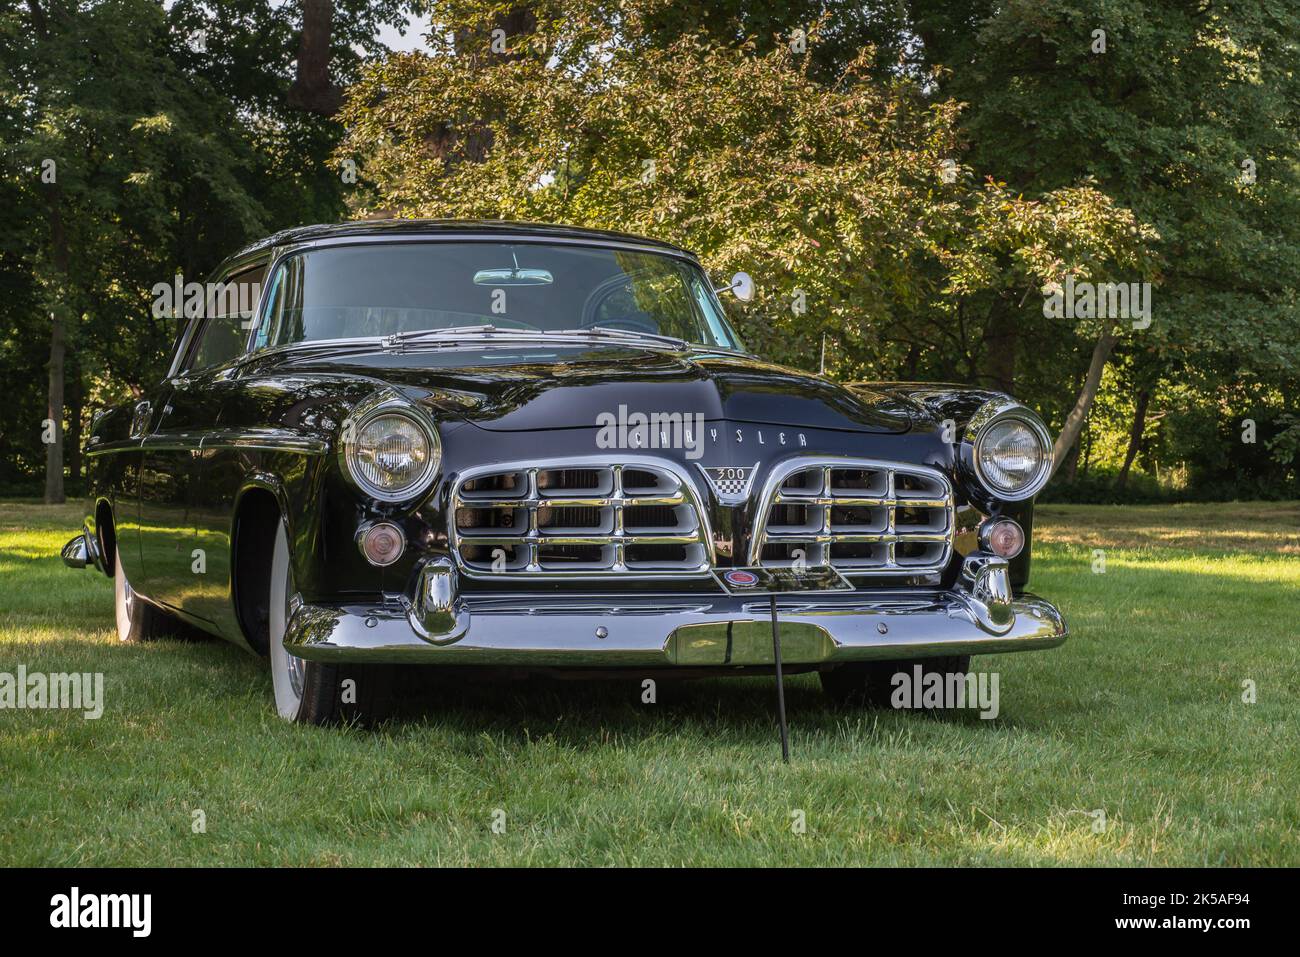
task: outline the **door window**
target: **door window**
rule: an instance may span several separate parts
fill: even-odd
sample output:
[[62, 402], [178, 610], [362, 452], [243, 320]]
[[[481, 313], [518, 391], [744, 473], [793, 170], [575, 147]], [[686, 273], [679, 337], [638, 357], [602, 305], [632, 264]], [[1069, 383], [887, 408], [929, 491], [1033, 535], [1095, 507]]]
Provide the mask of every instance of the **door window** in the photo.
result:
[[260, 296], [261, 284], [265, 275], [265, 264], [236, 274], [216, 284], [206, 303], [208, 317], [199, 332], [197, 342], [192, 352], [188, 370], [197, 371], [223, 365], [243, 354], [252, 319]]

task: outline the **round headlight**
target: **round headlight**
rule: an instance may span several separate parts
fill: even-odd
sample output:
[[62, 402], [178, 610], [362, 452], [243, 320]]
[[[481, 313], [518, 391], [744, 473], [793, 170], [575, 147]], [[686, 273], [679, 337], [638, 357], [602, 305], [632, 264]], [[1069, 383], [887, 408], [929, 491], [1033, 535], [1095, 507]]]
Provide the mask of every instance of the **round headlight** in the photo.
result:
[[994, 422], [981, 433], [976, 441], [975, 456], [979, 474], [991, 491], [998, 495], [1022, 498], [1034, 494], [1045, 480], [1051, 461], [1051, 448], [1046, 444], [1045, 435], [1022, 419], [1008, 417]]
[[436, 437], [430, 434], [422, 424], [402, 413], [383, 413], [362, 421], [346, 448], [347, 466], [355, 482], [375, 498], [391, 501], [400, 500], [422, 490], [439, 466], [440, 454]]

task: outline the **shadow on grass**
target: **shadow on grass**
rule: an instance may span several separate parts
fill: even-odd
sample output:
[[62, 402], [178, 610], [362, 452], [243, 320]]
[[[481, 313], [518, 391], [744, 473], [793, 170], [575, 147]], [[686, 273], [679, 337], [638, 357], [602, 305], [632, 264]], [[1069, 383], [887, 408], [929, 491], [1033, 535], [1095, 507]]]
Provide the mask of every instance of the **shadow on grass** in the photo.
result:
[[[643, 701], [644, 688], [639, 678], [565, 679], [542, 675], [511, 679], [459, 675], [430, 667], [408, 670], [399, 685], [399, 701], [392, 716], [373, 730], [399, 734], [404, 730], [452, 723], [459, 734], [486, 734], [522, 745], [543, 735], [574, 749], [605, 746], [611, 737], [639, 740], [679, 736], [685, 741], [722, 738], [731, 746], [776, 743], [778, 731], [775, 677], [656, 679], [654, 703]], [[1016, 720], [982, 721], [975, 710], [914, 712], [839, 705], [823, 693], [815, 673], [787, 677], [785, 689], [787, 720], [793, 733], [832, 734], [847, 722], [898, 728], [935, 729], [944, 726], [985, 730], [1018, 728]]]

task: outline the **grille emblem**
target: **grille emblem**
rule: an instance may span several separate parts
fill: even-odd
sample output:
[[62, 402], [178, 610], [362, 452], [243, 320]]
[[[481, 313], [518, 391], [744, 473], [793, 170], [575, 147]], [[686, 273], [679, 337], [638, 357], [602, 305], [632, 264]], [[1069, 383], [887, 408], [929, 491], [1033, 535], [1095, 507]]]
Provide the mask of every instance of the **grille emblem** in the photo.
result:
[[721, 467], [700, 467], [720, 500], [729, 503], [741, 502], [747, 499], [757, 470], [757, 462], [754, 466], [746, 467], [725, 466]]

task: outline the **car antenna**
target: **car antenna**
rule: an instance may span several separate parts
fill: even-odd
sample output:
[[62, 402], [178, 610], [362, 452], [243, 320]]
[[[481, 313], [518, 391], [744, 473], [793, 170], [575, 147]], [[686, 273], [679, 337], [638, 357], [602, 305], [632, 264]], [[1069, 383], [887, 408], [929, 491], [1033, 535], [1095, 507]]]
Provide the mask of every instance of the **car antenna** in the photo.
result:
[[785, 704], [781, 647], [777, 608], [777, 600], [776, 591], [769, 592], [774, 660], [777, 691], [778, 717], [783, 763], [790, 764], [788, 733]]
[[771, 567], [752, 566], [732, 568], [715, 577], [725, 592], [731, 595], [754, 596], [767, 595], [772, 629], [773, 662], [777, 688], [777, 711], [783, 763], [790, 764], [789, 736], [785, 704], [783, 659], [777, 599], [778, 593], [838, 591], [852, 591], [853, 585], [831, 565], [805, 567], [801, 558], [793, 566]]

